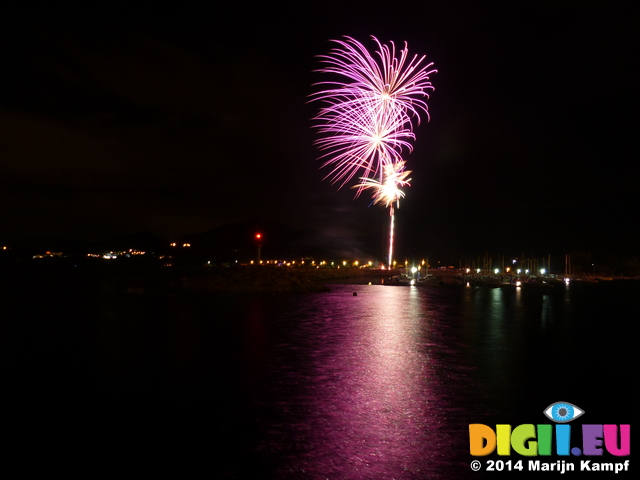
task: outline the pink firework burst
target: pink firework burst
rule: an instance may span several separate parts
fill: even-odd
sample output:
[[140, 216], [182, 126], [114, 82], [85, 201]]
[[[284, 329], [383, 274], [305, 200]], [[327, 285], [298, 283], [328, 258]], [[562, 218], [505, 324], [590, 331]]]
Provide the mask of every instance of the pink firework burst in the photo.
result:
[[317, 85], [331, 85], [335, 87], [316, 93], [317, 99], [342, 97], [349, 100], [345, 104], [341, 101], [341, 107], [350, 108], [351, 101], [357, 104], [363, 99], [371, 99], [378, 109], [391, 110], [403, 118], [403, 123], [411, 123], [408, 114], [415, 116], [419, 119], [419, 110], [428, 115], [427, 105], [423, 98], [428, 99], [428, 91], [433, 89], [428, 75], [438, 72], [431, 68], [433, 63], [423, 64], [427, 56], [414, 55], [410, 61], [407, 45], [399, 52], [400, 56], [396, 56], [396, 47], [392, 41], [389, 46], [381, 44], [377, 38], [371, 37], [378, 47], [375, 52], [377, 59], [358, 41], [350, 37], [345, 37], [346, 40], [332, 40], [340, 46], [331, 50], [329, 54], [319, 57], [327, 66], [318, 71], [326, 73], [333, 73], [346, 77], [347, 81], [322, 82]]
[[320, 58], [324, 66], [319, 72], [337, 75], [342, 79], [318, 83], [327, 88], [312, 95], [312, 100], [322, 102], [320, 112], [314, 119], [321, 138], [315, 143], [323, 153], [320, 158], [325, 160], [322, 166], [331, 168], [326, 178], [342, 187], [358, 176], [361, 182], [354, 186], [357, 190], [356, 197], [365, 189], [373, 191], [374, 203], [380, 203], [389, 208], [391, 218], [388, 262], [391, 268], [393, 252], [394, 206], [404, 194], [400, 187], [409, 186], [403, 153], [412, 151], [411, 141], [415, 140], [412, 120], [420, 121], [420, 112], [429, 116], [426, 101], [429, 97], [428, 92], [433, 89], [428, 75], [436, 72], [432, 63], [425, 63], [425, 56], [409, 56], [407, 44], [398, 52], [393, 42], [388, 45], [381, 44], [376, 38], [372, 37], [377, 46], [373, 56], [359, 41], [346, 36], [344, 40], [332, 40], [339, 45]]
[[[337, 115], [333, 112], [322, 118], [323, 123], [318, 126], [319, 132], [329, 134], [316, 142], [320, 150], [327, 151], [320, 159], [326, 159], [322, 166], [332, 166], [331, 170], [325, 178], [331, 178], [333, 183], [339, 182], [341, 186], [349, 182], [354, 176], [359, 175], [365, 177], [382, 175], [384, 167], [393, 164], [401, 160], [401, 154], [405, 148], [409, 153], [412, 149], [410, 141], [415, 138], [413, 132], [398, 122], [397, 116], [381, 112], [374, 116], [353, 110], [345, 114]], [[359, 188], [358, 195], [363, 190]]]
[[332, 40], [339, 45], [320, 59], [326, 66], [318, 71], [325, 73], [336, 74], [345, 79], [318, 83], [330, 87], [314, 94], [312, 100], [324, 103], [315, 119], [319, 133], [324, 136], [316, 142], [322, 151], [323, 167], [332, 166], [327, 178], [341, 187], [359, 174], [364, 177], [379, 176], [383, 182], [384, 166], [401, 160], [403, 149], [411, 151], [410, 140], [414, 140], [412, 119], [420, 120], [420, 111], [428, 116], [427, 104], [424, 99], [428, 99], [428, 91], [433, 89], [428, 76], [437, 71], [432, 68], [433, 63], [425, 63], [425, 56], [409, 58], [407, 45], [398, 52], [393, 42], [388, 45], [381, 44], [376, 38], [372, 38], [378, 47], [373, 56], [359, 41], [346, 36], [344, 40]]

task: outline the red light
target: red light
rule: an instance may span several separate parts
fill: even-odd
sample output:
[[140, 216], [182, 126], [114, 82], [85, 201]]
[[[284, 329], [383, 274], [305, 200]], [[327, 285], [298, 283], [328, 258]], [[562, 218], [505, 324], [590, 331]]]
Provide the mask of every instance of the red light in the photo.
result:
[[259, 239], [261, 238], [261, 234], [256, 234], [256, 238]]

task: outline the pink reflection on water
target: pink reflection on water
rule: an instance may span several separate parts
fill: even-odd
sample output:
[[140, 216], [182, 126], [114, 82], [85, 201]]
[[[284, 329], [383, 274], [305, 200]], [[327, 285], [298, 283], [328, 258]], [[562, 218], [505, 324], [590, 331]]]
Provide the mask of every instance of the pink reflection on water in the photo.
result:
[[455, 396], [438, 369], [440, 360], [433, 353], [434, 348], [440, 348], [438, 328], [435, 324], [434, 307], [419, 289], [408, 287], [360, 286], [356, 297], [341, 292], [320, 297], [323, 305], [316, 313], [310, 325], [319, 334], [317, 346], [310, 351], [312, 376], [308, 394], [310, 451], [297, 464], [313, 478], [426, 478], [427, 473], [433, 474], [451, 461], [450, 433], [447, 426], [447, 419], [454, 406]]

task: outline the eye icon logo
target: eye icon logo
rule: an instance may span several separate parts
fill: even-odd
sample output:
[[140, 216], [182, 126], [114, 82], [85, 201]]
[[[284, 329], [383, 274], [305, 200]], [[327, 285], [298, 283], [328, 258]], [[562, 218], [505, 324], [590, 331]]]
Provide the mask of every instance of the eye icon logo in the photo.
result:
[[576, 419], [585, 412], [576, 406], [567, 402], [555, 402], [546, 408], [543, 413], [551, 420], [557, 423], [566, 423]]

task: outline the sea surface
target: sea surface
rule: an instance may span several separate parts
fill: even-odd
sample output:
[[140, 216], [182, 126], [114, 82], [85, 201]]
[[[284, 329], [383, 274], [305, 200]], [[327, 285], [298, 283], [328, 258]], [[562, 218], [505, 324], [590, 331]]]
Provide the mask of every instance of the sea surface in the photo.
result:
[[212, 479], [438, 479], [520, 478], [524, 472], [472, 472], [470, 466], [468, 427], [470, 423], [498, 424], [549, 423], [542, 411], [555, 401], [571, 402], [584, 410], [584, 423], [629, 423], [637, 401], [637, 339], [634, 326], [640, 319], [640, 284], [622, 281], [557, 287], [551, 292], [466, 286], [412, 287], [371, 284], [333, 284], [329, 293], [292, 295], [177, 295], [154, 288], [152, 280], [121, 276], [48, 274], [3, 276], [0, 288], [5, 410], [4, 435], [11, 445], [4, 457], [19, 464], [24, 474], [38, 470], [90, 476], [105, 472], [148, 475], [176, 470], [182, 479], [198, 473]]

